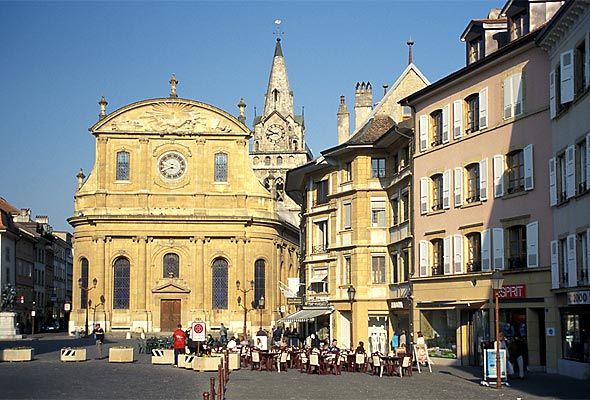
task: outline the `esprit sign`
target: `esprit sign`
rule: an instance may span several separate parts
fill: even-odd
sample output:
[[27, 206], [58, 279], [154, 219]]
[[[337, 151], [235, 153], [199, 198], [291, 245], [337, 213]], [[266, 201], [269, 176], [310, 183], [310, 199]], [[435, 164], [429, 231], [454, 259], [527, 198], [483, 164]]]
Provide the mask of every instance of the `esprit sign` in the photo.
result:
[[516, 284], [514, 285], [504, 285], [499, 291], [499, 297], [505, 299], [521, 299], [526, 298], [526, 284]]
[[568, 305], [585, 305], [590, 304], [590, 291], [578, 291], [574, 292], [568, 292], [567, 295], [567, 301]]

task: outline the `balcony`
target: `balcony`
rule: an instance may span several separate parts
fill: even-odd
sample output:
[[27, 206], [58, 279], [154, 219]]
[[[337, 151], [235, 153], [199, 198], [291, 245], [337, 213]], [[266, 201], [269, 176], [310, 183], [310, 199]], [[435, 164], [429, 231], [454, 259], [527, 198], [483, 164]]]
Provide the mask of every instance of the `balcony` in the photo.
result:
[[508, 194], [512, 194], [522, 192], [524, 191], [524, 185], [518, 185], [516, 186], [510, 186], [507, 188], [507, 192]]
[[434, 276], [440, 276], [444, 275], [443, 265], [435, 265], [431, 267], [431, 275]]
[[323, 196], [319, 196], [315, 198], [313, 202], [313, 206], [315, 207], [326, 204], [329, 202], [327, 195]]
[[311, 248], [311, 254], [323, 254], [327, 253], [327, 246], [324, 244], [321, 244], [317, 245], [313, 245]]
[[471, 196], [466, 198], [466, 203], [470, 204], [471, 203], [479, 202], [480, 201], [480, 197], [479, 194], [472, 194]]
[[389, 243], [396, 243], [410, 237], [409, 220], [405, 220], [389, 228]]

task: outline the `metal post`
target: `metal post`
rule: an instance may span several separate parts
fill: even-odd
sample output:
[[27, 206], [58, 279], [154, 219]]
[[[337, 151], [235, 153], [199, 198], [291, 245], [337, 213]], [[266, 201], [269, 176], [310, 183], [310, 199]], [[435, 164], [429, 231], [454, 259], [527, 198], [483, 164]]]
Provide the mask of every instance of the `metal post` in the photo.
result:
[[91, 302], [89, 299], [86, 305], [85, 322], [85, 335], [87, 338], [88, 334], [88, 310], [90, 306]]
[[215, 377], [210, 377], [210, 390], [209, 392], [211, 396], [212, 400], [216, 399], [215, 398]]
[[350, 312], [351, 316], [350, 325], [350, 348], [352, 351], [354, 347], [353, 332], [353, 301], [351, 301], [350, 304]]
[[501, 379], [500, 348], [499, 331], [500, 333], [499, 310], [499, 290], [494, 290], [495, 302], [495, 317], [496, 339], [496, 376], [497, 374], [496, 381], [496, 388], [499, 389], [501, 388]]
[[203, 400], [210, 400], [210, 396], [209, 392], [204, 392], [203, 395]]

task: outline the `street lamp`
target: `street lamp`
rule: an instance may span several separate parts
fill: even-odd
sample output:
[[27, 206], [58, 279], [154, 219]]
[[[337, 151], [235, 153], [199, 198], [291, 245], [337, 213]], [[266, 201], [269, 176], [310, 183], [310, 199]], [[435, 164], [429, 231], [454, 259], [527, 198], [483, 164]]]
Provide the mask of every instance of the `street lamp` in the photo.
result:
[[354, 343], [353, 338], [353, 303], [355, 299], [356, 291], [357, 290], [353, 287], [355, 286], [350, 285], [347, 290], [348, 297], [350, 304], [351, 319], [350, 324], [350, 348], [352, 351]]
[[264, 297], [261, 297], [258, 302], [258, 307], [260, 311], [260, 330], [262, 330], [262, 318], [263, 310], [265, 302], [265, 301]]
[[[105, 299], [104, 295], [101, 295], [100, 298], [100, 303], [96, 304], [92, 307], [93, 309], [93, 323], [96, 324], [96, 309], [99, 307], [104, 305], [105, 303]], [[91, 300], [88, 300], [88, 304], [90, 308], [91, 305]]]
[[[93, 289], [96, 288], [98, 282], [97, 278], [94, 278], [92, 282], [94, 286], [88, 287], [83, 286], [83, 279], [79, 277], [78, 282], [79, 288], [87, 293]], [[92, 303], [89, 299], [85, 305], [86, 310], [85, 321], [85, 335], [87, 338], [88, 334], [88, 310], [91, 304]]]
[[504, 279], [501, 272], [499, 270], [495, 270], [491, 276], [491, 285], [494, 292], [495, 304], [495, 323], [496, 345], [496, 387], [497, 389], [501, 388], [501, 381], [500, 348], [500, 344], [499, 335], [500, 331], [499, 312], [499, 292], [503, 285], [503, 281]]
[[242, 300], [240, 295], [237, 299], [238, 304], [244, 311], [244, 320], [243, 333], [245, 338], [247, 338], [247, 315], [250, 310], [253, 310], [247, 307], [246, 294], [254, 289], [254, 282], [252, 279], [250, 282], [250, 287], [251, 288], [247, 289], [240, 288], [241, 284], [239, 280], [237, 280], [236, 283], [236, 287], [238, 291], [242, 292], [244, 297], [243, 302], [242, 304]]

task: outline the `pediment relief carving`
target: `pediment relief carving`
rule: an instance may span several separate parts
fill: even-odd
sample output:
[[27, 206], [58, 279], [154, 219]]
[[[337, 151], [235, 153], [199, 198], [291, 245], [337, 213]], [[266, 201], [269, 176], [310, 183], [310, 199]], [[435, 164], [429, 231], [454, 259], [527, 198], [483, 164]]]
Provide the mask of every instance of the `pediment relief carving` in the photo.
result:
[[158, 283], [152, 289], [152, 293], [183, 293], [187, 294], [191, 292], [186, 282], [180, 279], [163, 279], [158, 281]]

